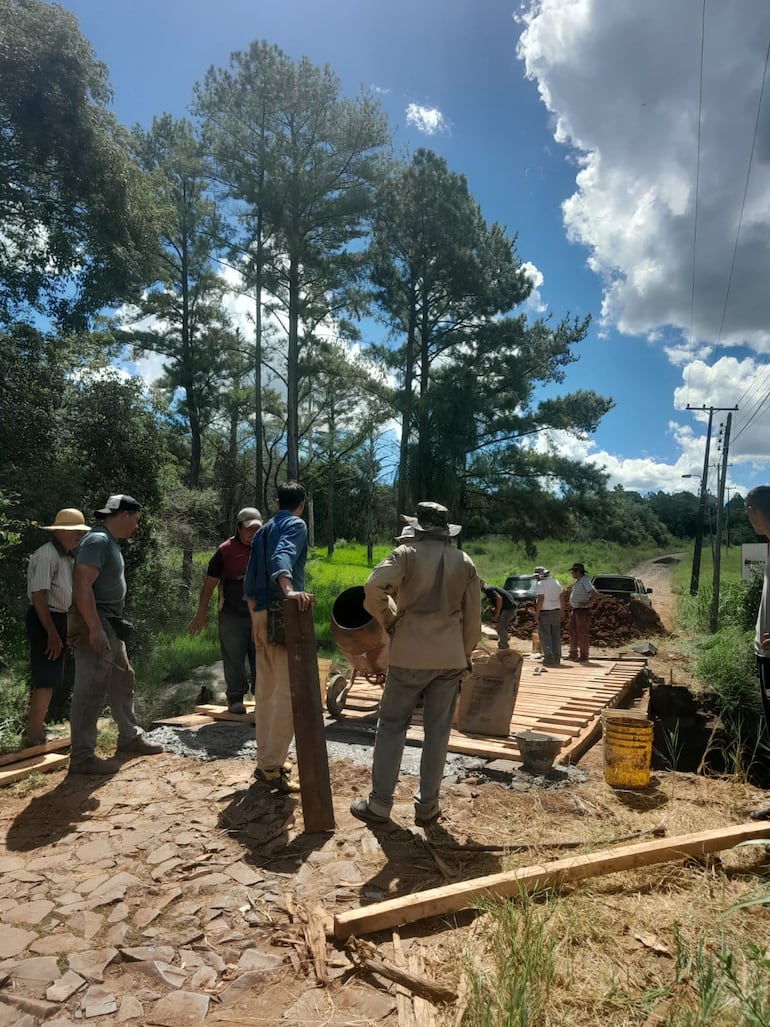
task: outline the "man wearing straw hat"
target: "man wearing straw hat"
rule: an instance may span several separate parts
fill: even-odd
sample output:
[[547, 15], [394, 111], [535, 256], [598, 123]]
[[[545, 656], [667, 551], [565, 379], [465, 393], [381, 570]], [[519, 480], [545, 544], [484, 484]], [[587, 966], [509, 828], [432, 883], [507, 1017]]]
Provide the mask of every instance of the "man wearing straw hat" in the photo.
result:
[[80, 510], [72, 508], [58, 510], [53, 524], [40, 526], [52, 537], [31, 555], [27, 570], [27, 594], [29, 601], [25, 622], [30, 651], [30, 700], [25, 731], [22, 737], [22, 746], [26, 748], [46, 743], [45, 719], [51, 702], [56, 694], [57, 705], [64, 699], [70, 681], [72, 665], [66, 648], [67, 628], [67, 613], [72, 602], [73, 554], [83, 536], [89, 529]]
[[448, 509], [436, 502], [420, 502], [416, 517], [402, 517], [415, 531], [415, 540], [403, 541], [390, 555], [373, 569], [365, 584], [364, 607], [391, 636], [387, 676], [380, 704], [373, 757], [371, 790], [368, 799], [353, 800], [349, 809], [354, 816], [370, 824], [384, 824], [390, 817], [408, 725], [422, 695], [424, 738], [420, 768], [420, 785], [415, 797], [415, 821], [419, 826], [430, 827], [440, 816], [439, 794], [459, 685], [481, 633], [480, 622], [481, 591], [475, 566], [467, 555], [450, 544], [450, 538], [458, 534], [461, 526], [448, 523]]

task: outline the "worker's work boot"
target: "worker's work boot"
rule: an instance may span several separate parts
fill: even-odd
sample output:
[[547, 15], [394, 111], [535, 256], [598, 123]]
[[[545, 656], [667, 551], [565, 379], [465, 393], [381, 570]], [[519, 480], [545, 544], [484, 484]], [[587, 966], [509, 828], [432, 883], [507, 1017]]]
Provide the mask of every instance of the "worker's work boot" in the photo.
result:
[[120, 765], [115, 759], [103, 759], [95, 755], [91, 755], [69, 763], [68, 775], [110, 776], [116, 773], [120, 769]]

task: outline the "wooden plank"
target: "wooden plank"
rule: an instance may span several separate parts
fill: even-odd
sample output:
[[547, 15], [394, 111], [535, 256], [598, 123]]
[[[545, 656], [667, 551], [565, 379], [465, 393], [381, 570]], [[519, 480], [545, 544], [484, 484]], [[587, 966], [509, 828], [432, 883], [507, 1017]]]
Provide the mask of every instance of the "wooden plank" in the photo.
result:
[[545, 887], [559, 887], [565, 883], [667, 862], [690, 856], [701, 856], [733, 847], [741, 842], [755, 839], [770, 838], [770, 822], [758, 822], [727, 827], [594, 852], [444, 886], [376, 903], [363, 908], [336, 915], [334, 919], [335, 936], [340, 939], [399, 926], [435, 916], [444, 915], [473, 907], [481, 898], [510, 898]]
[[7, 769], [0, 770], [0, 786], [7, 785], [27, 777], [34, 773], [44, 773], [63, 768], [69, 762], [69, 755], [57, 753], [44, 753], [44, 754], [20, 761], [14, 764], [7, 765]]
[[10, 764], [15, 764], [23, 760], [48, 753], [60, 751], [70, 747], [72, 741], [68, 735], [61, 738], [49, 741], [40, 745], [28, 747], [17, 751], [0, 755], [0, 766], [4, 766]]
[[284, 599], [283, 604], [294, 729], [305, 831], [309, 833], [334, 831], [335, 821], [321, 700], [316, 642], [311, 607], [300, 611], [298, 603], [291, 599]]
[[202, 704], [194, 706], [194, 713], [207, 716], [210, 720], [233, 722], [243, 724], [254, 724], [254, 702], [245, 704], [247, 711], [245, 715], [232, 714], [228, 712], [227, 706], [212, 704]]
[[160, 726], [183, 727], [192, 729], [211, 724], [214, 722], [214, 718], [205, 714], [194, 713], [173, 717], [163, 718], [152, 721], [150, 729]]

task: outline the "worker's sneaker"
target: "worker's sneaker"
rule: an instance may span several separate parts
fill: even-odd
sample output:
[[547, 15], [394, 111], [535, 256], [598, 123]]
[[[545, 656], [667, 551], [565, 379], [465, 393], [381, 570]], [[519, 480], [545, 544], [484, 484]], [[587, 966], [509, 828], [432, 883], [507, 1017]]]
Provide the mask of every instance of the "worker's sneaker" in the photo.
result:
[[299, 782], [290, 776], [289, 770], [284, 766], [277, 768], [271, 768], [265, 769], [257, 768], [254, 775], [257, 781], [264, 783], [271, 789], [279, 792], [283, 794], [289, 794], [298, 792], [300, 788]]
[[247, 711], [244, 702], [239, 701], [229, 703], [228, 708], [228, 713], [235, 715], [245, 715]]
[[69, 762], [68, 775], [77, 775], [108, 776], [116, 773], [120, 768], [119, 763], [113, 759], [103, 759], [95, 755], [93, 755]]
[[141, 755], [155, 755], [163, 752], [164, 748], [161, 744], [150, 742], [144, 734], [139, 734], [129, 741], [123, 742], [118, 741], [117, 752], [122, 754]]
[[352, 815], [358, 819], [367, 823], [374, 824], [384, 824], [389, 821], [389, 817], [376, 813], [369, 805], [368, 800], [353, 800], [349, 808]]

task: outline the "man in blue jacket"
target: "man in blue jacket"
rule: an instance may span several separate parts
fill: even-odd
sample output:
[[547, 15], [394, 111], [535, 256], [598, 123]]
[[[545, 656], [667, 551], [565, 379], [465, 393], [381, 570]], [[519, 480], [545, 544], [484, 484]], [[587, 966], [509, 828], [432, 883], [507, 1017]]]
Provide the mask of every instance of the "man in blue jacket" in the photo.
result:
[[284, 642], [270, 637], [268, 629], [268, 607], [273, 606], [280, 610], [284, 599], [296, 600], [300, 611], [312, 605], [314, 597], [305, 592], [305, 567], [307, 555], [307, 529], [303, 519], [306, 491], [299, 483], [291, 481], [277, 487], [279, 510], [254, 537], [244, 583], [244, 593], [250, 609], [257, 664], [255, 703], [257, 762], [256, 777], [276, 791], [286, 793], [299, 791], [299, 784], [290, 775], [286, 760], [294, 732], [289, 675], [288, 653]]

